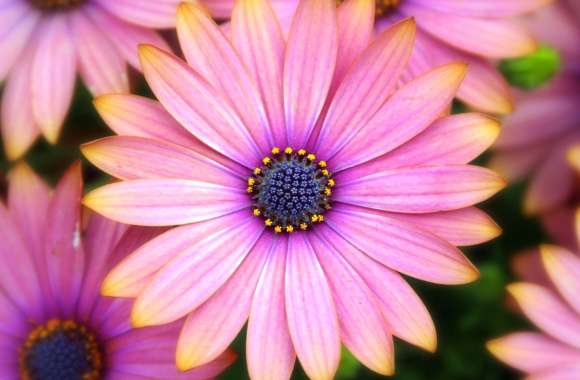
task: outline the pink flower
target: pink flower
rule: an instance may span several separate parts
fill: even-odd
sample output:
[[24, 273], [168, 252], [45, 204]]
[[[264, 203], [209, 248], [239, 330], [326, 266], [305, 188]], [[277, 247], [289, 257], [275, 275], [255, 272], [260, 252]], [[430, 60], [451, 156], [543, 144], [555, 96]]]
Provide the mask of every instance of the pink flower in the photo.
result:
[[74, 165], [64, 176], [53, 193], [26, 165], [20, 164], [10, 173], [7, 206], [0, 203], [0, 333], [0, 379], [85, 379], [89, 380], [202, 379], [213, 378], [234, 360], [235, 354], [226, 352], [208, 364], [185, 373], [178, 372], [174, 367], [173, 354], [179, 325], [173, 324], [162, 327], [132, 330], [129, 321], [131, 301], [102, 297], [98, 291], [104, 275], [129, 252], [161, 232], [159, 228], [127, 227], [95, 215], [86, 215], [81, 222], [81, 204], [82, 184], [80, 165]]
[[414, 17], [418, 27], [415, 48], [403, 79], [407, 81], [439, 65], [454, 61], [462, 61], [469, 64], [469, 70], [457, 94], [458, 98], [470, 106], [481, 111], [499, 114], [506, 114], [513, 111], [513, 103], [509, 87], [494, 65], [493, 60], [522, 56], [533, 52], [536, 48], [536, 44], [529, 32], [515, 21], [513, 17], [538, 9], [552, 0], [468, 0], [377, 0], [376, 11], [379, 16], [376, 27], [379, 31], [406, 17]]
[[574, 13], [571, 6], [578, 3], [573, 1], [569, 4], [563, 1], [539, 13], [528, 20], [538, 38], [559, 49], [562, 54], [563, 66], [562, 72], [546, 86], [532, 92], [517, 92], [518, 106], [516, 112], [505, 119], [505, 126], [495, 146], [495, 152], [491, 165], [502, 173], [511, 181], [517, 181], [529, 177], [530, 181], [524, 200], [524, 211], [531, 215], [541, 215], [543, 223], [554, 238], [562, 245], [571, 240], [569, 232], [565, 237], [562, 232], [568, 231], [580, 193], [578, 186], [578, 170], [574, 170], [574, 161], [578, 165], [578, 156], [573, 153], [580, 148], [580, 84], [580, 67], [577, 62], [580, 57], [580, 46], [574, 42], [580, 38], [580, 12]]
[[[96, 99], [97, 109], [119, 136], [102, 139], [82, 147], [87, 159], [122, 181], [102, 187], [88, 194], [83, 202], [104, 216], [133, 225], [177, 226], [135, 251], [109, 274], [102, 288], [106, 295], [137, 298], [131, 315], [134, 326], [161, 325], [187, 316], [177, 347], [177, 365], [182, 370], [211, 361], [227, 347], [248, 319], [247, 356], [251, 379], [289, 379], [297, 355], [307, 374], [314, 380], [332, 379], [339, 361], [341, 341], [364, 365], [382, 374], [394, 373], [393, 335], [432, 352], [436, 347], [435, 330], [427, 309], [399, 273], [439, 284], [461, 284], [475, 280], [479, 272], [455, 246], [478, 244], [499, 235], [499, 227], [473, 205], [490, 197], [505, 185], [492, 171], [467, 164], [491, 144], [499, 130], [497, 121], [476, 113], [442, 117], [465, 75], [466, 65], [456, 63], [438, 67], [397, 90], [400, 76], [413, 49], [415, 28], [413, 20], [400, 22], [371, 40], [372, 13], [355, 21], [359, 27], [337, 21], [334, 0], [304, 0], [299, 6], [286, 41], [268, 0], [240, 0], [234, 10], [228, 38], [199, 6], [183, 4], [178, 11], [177, 31], [188, 63], [152, 46], [140, 47], [144, 75], [160, 102], [129, 95], [111, 95]], [[366, 0], [348, 2], [353, 11], [368, 5]]]
[[93, 95], [114, 92], [129, 92], [127, 63], [138, 67], [136, 47], [138, 43], [147, 42], [165, 46], [164, 40], [150, 27], [170, 26], [176, 7], [176, 1], [156, 1], [157, 6], [147, 6], [135, 0], [0, 0], [0, 48], [2, 52], [0, 63], [0, 81], [7, 79], [1, 105], [1, 123], [6, 155], [13, 160], [24, 154], [41, 132], [50, 143], [56, 142], [70, 105], [74, 90], [77, 71]]
[[[510, 285], [507, 290], [516, 300], [518, 305], [525, 314], [542, 332], [517, 332], [488, 342], [488, 349], [499, 359], [509, 365], [525, 373], [527, 380], [570, 380], [580, 378], [580, 256], [558, 246], [541, 246], [541, 265], [546, 274], [547, 282], [541, 284], [528, 282], [523, 282]], [[576, 229], [580, 239], [580, 210], [578, 211]]]

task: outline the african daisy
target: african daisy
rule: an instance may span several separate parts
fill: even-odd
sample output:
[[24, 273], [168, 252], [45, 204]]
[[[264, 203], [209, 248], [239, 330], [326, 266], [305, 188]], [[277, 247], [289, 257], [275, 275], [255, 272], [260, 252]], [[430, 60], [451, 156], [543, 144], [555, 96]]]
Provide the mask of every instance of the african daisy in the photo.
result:
[[[526, 380], [572, 380], [580, 378], [580, 255], [558, 246], [541, 246], [542, 268], [545, 272], [547, 281], [541, 284], [525, 282], [510, 285], [508, 289], [525, 315], [542, 331], [539, 332], [517, 332], [488, 342], [488, 349], [500, 360], [524, 373]], [[578, 212], [576, 229], [580, 239], [580, 212]]]
[[10, 173], [7, 206], [0, 203], [0, 321], [0, 378], [4, 380], [20, 379], [25, 380], [188, 380], [213, 378], [234, 360], [234, 355], [227, 351], [210, 363], [187, 372], [180, 372], [175, 369], [173, 355], [179, 330], [179, 324], [136, 330], [131, 329], [129, 318], [131, 301], [101, 297], [99, 290], [103, 277], [112, 266], [134, 249], [160, 233], [162, 229], [123, 226], [92, 213], [81, 220], [81, 203], [82, 181], [79, 165], [74, 165], [64, 176], [53, 193], [27, 166], [20, 164]]
[[[460, 284], [475, 280], [479, 272], [455, 246], [477, 244], [495, 237], [500, 231], [487, 215], [471, 206], [490, 197], [505, 185], [502, 179], [487, 169], [466, 165], [493, 142], [499, 130], [497, 121], [475, 113], [440, 118], [451, 102], [467, 70], [462, 62], [438, 67], [397, 90], [398, 82], [414, 46], [415, 26], [412, 20], [401, 21], [372, 40], [369, 34], [337, 23], [334, 0], [304, 0], [299, 6], [286, 41], [268, 0], [240, 0], [234, 8], [229, 39], [200, 6], [185, 3], [178, 10], [177, 30], [187, 62], [151, 45], [140, 47], [143, 72], [159, 102], [135, 96], [114, 95], [97, 98], [96, 105], [102, 116], [120, 136], [102, 139], [82, 147], [87, 158], [100, 168], [121, 180], [88, 193], [83, 202], [109, 218], [131, 224], [175, 227], [134, 252], [110, 273], [103, 285], [104, 295], [137, 298], [131, 315], [134, 326], [161, 325], [187, 316], [177, 347], [177, 365], [182, 370], [211, 361], [227, 347], [247, 321], [247, 364], [252, 379], [289, 379], [297, 356], [309, 377], [316, 380], [332, 378], [339, 362], [341, 342], [364, 364], [378, 373], [393, 374], [393, 335], [432, 352], [436, 348], [436, 334], [427, 309], [398, 272], [438, 284]], [[351, 0], [355, 9], [367, 0]], [[364, 24], [374, 23], [370, 13]], [[336, 70], [347, 62], [349, 70]]]

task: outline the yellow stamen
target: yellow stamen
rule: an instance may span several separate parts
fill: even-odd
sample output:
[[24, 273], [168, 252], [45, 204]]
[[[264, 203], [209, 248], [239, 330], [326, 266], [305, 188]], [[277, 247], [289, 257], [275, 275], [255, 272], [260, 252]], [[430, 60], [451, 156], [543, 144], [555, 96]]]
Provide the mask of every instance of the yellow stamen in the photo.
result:
[[307, 158], [310, 161], [314, 161], [316, 158], [317, 157], [313, 154], [309, 154], [308, 153]]
[[253, 175], [257, 175], [261, 174], [262, 170], [260, 169], [262, 168], [256, 167], [253, 172], [255, 174]]
[[320, 161], [319, 161], [318, 165], [323, 168], [327, 167], [327, 165], [326, 161], [322, 160]]
[[335, 183], [334, 179], [329, 179], [328, 181], [328, 185], [331, 187], [332, 187], [336, 184]]
[[266, 226], [272, 226], [273, 223], [271, 219], [266, 219], [264, 222]]
[[260, 216], [261, 212], [259, 209], [255, 208], [254, 210], [253, 208], [253, 215], [256, 216]]
[[286, 147], [284, 151], [287, 154], [292, 154], [293, 150], [292, 147]]
[[286, 228], [286, 232], [291, 233], [294, 231], [294, 230], [293, 226], [289, 225]]
[[272, 148], [271, 152], [274, 156], [275, 155], [280, 153], [280, 148], [278, 147], [273, 147], [275, 148]]
[[254, 185], [256, 181], [255, 182], [255, 178], [251, 177], [250, 176], [247, 180], [247, 182], [249, 186], [253, 186]]
[[278, 225], [274, 227], [275, 234], [276, 233], [281, 233], [282, 231], [282, 227]]
[[306, 150], [305, 149], [301, 149], [297, 151], [298, 155], [303, 156], [306, 154]]
[[271, 158], [269, 157], [264, 157], [262, 160], [263, 164], [266, 165], [270, 164], [271, 160]]

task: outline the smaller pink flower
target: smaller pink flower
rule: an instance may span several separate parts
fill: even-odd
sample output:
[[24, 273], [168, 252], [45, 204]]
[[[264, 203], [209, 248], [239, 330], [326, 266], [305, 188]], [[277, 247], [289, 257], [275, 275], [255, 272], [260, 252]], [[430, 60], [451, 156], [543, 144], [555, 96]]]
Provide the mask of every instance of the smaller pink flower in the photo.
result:
[[[174, 28], [176, 11], [181, 0], [0, 0], [0, 82], [5, 82], [0, 108], [1, 117], [0, 122], [5, 151], [8, 158], [14, 160], [22, 157], [41, 133], [51, 144], [57, 141], [73, 97], [77, 73], [93, 95], [129, 92], [128, 65], [139, 70], [137, 47], [138, 43], [149, 43], [168, 50], [167, 44], [154, 29], [159, 28]], [[235, 0], [202, 0], [203, 4], [213, 17], [222, 19], [229, 18]], [[295, 1], [277, 0], [273, 4], [280, 14], [293, 13], [295, 6]]]
[[131, 251], [161, 233], [164, 229], [130, 227], [110, 221], [95, 214], [83, 215], [81, 209], [82, 181], [80, 165], [75, 165], [66, 173], [53, 192], [27, 166], [20, 164], [9, 175], [7, 207], [0, 201], [0, 379], [44, 380], [49, 379], [116, 380], [199, 380], [214, 378], [235, 359], [235, 355], [228, 350], [210, 363], [185, 372], [179, 372], [174, 365], [173, 355], [180, 326], [172, 323], [161, 328], [131, 329], [129, 318], [132, 301], [102, 297], [98, 291], [104, 275]]
[[550, 234], [558, 243], [567, 245], [570, 240], [569, 228], [580, 193], [578, 186], [578, 170], [574, 170], [574, 166], [579, 167], [580, 128], [580, 46], [577, 42], [580, 37], [580, 12], [574, 11], [575, 1], [562, 1], [528, 19], [528, 23], [539, 40], [546, 42], [560, 51], [563, 63], [562, 73], [544, 87], [532, 92], [520, 91], [516, 93], [518, 107], [515, 113], [506, 118], [504, 127], [495, 147], [495, 153], [490, 165], [498, 170], [512, 182], [530, 178], [530, 183], [524, 198], [524, 211], [530, 215], [541, 215], [543, 223]]
[[[508, 289], [522, 311], [541, 331], [537, 332], [517, 332], [488, 342], [488, 348], [492, 354], [502, 361], [526, 374], [525, 380], [574, 380], [580, 378], [580, 256], [564, 248], [545, 245], [540, 248], [542, 268], [545, 272], [549, 282], [542, 284], [523, 282], [510, 285]], [[580, 213], [578, 213], [576, 229], [580, 239]]]

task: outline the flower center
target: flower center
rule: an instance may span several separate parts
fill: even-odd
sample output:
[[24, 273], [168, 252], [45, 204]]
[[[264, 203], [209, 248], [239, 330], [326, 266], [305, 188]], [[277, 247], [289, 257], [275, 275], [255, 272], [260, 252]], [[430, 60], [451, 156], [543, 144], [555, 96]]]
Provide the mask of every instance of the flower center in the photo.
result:
[[40, 9], [45, 10], [64, 10], [72, 8], [81, 5], [86, 0], [29, 0], [32, 4], [34, 6]]
[[53, 318], [43, 325], [39, 326], [30, 333], [20, 352], [20, 363], [21, 379], [26, 380], [97, 380], [101, 378], [103, 363], [102, 351], [94, 335], [85, 327], [69, 320], [64, 321]]
[[327, 168], [326, 161], [317, 161], [315, 155], [302, 149], [295, 151], [289, 146], [282, 151], [276, 147], [271, 150], [272, 155], [262, 160], [263, 166], [255, 168], [252, 176], [248, 177], [248, 186], [247, 191], [250, 195], [253, 202], [253, 214], [264, 218], [265, 225], [273, 228], [276, 233], [286, 232], [290, 233], [296, 230], [306, 230], [315, 223], [324, 221], [324, 212], [331, 208], [330, 202], [331, 190], [335, 183]]

